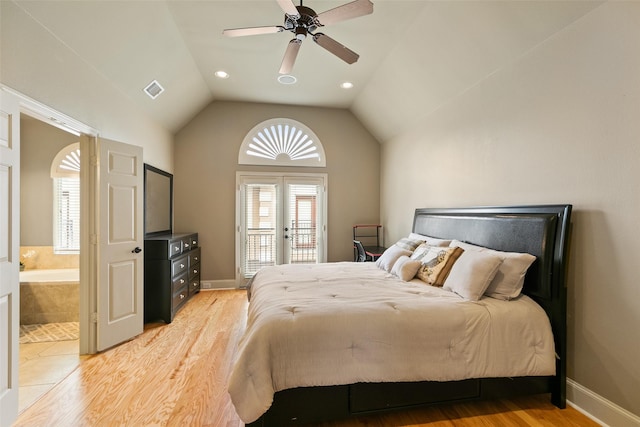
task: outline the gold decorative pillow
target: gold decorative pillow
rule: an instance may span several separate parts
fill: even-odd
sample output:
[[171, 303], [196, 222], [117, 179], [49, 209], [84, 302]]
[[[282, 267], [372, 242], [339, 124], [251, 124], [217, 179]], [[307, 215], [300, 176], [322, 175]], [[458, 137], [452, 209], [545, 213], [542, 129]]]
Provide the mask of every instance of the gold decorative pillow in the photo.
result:
[[464, 251], [461, 247], [430, 247], [421, 259], [422, 264], [416, 273], [416, 277], [430, 285], [439, 287], [443, 286], [445, 280], [450, 272], [453, 265]]

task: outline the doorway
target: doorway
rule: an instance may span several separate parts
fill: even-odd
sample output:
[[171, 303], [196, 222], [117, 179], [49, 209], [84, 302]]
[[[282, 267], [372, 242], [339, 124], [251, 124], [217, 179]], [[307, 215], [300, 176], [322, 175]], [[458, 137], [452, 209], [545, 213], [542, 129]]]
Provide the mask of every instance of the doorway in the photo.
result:
[[19, 412], [25, 409], [77, 367], [82, 359], [79, 348], [80, 270], [79, 234], [80, 230], [79, 197], [79, 173], [71, 171], [55, 185], [51, 173], [57, 154], [64, 149], [78, 143], [79, 135], [25, 114], [20, 114], [21, 155], [20, 160], [21, 197], [20, 222], [20, 258], [21, 264], [20, 283], [20, 305]]
[[237, 220], [237, 233], [236, 258], [237, 284], [241, 286], [261, 268], [273, 265], [299, 263], [312, 264], [326, 261], [326, 211], [327, 207], [326, 174], [260, 174], [238, 173], [237, 177], [238, 187], [236, 212]]

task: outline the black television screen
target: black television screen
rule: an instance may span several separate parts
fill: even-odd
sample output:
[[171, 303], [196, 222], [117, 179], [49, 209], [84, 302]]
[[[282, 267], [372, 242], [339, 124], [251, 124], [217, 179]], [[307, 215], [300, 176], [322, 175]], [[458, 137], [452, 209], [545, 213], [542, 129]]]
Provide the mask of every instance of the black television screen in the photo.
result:
[[145, 236], [172, 233], [173, 225], [173, 175], [145, 163], [144, 168], [144, 218]]

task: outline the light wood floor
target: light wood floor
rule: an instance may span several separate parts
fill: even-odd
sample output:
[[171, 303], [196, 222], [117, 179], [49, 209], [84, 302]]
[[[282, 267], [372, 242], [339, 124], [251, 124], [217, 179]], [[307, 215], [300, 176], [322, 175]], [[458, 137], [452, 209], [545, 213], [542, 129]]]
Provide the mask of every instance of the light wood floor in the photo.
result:
[[[117, 347], [82, 361], [79, 367], [33, 405], [22, 412], [15, 426], [216, 426], [228, 427], [243, 425], [237, 416], [226, 391], [232, 358], [245, 324], [247, 303], [244, 291], [203, 291], [188, 302], [170, 325], [149, 324], [142, 335]], [[572, 408], [561, 410], [551, 405], [547, 395], [528, 398], [442, 406], [393, 414], [372, 416], [342, 422], [324, 423], [323, 427], [381, 426], [438, 426], [597, 426], [594, 422]]]

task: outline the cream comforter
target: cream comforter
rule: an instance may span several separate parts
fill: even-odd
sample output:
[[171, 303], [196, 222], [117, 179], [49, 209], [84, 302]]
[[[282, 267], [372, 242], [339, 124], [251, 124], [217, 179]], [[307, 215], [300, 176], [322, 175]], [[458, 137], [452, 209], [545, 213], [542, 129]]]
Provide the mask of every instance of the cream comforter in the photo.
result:
[[542, 308], [525, 295], [508, 302], [485, 297], [478, 302], [469, 302], [450, 292], [427, 285], [420, 281], [404, 282], [377, 268], [374, 263], [331, 263], [314, 265], [286, 265], [262, 269], [252, 282], [247, 327], [239, 347], [229, 386], [230, 396], [241, 419], [247, 424], [254, 421], [270, 408], [274, 392], [294, 387], [335, 385], [362, 382], [390, 382], [427, 380], [446, 381], [470, 378], [551, 375], [555, 373], [554, 344], [549, 321]]

